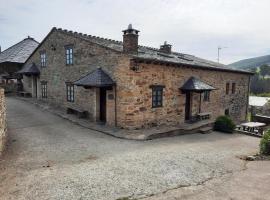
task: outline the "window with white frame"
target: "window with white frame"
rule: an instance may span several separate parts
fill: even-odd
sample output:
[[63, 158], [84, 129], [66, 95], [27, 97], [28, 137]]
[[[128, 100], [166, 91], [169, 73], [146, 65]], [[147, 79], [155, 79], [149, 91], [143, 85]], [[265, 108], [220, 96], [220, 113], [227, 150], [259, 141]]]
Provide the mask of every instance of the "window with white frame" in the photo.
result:
[[70, 83], [66, 83], [66, 87], [67, 101], [70, 102], [74, 102], [74, 85]]
[[47, 82], [41, 82], [41, 94], [42, 98], [47, 98]]
[[71, 45], [69, 45], [65, 47], [65, 51], [66, 61], [66, 65], [73, 65], [73, 46]]
[[41, 51], [43, 52], [40, 52], [40, 57], [41, 67], [46, 67], [46, 58], [47, 60], [46, 56], [46, 52], [45, 51]]

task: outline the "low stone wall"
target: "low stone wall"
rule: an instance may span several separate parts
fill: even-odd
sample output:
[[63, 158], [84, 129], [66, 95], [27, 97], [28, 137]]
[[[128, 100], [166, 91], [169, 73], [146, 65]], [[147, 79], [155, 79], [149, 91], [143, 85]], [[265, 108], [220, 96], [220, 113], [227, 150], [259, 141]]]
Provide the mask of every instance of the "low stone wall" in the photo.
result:
[[4, 89], [0, 88], [0, 155], [1, 155], [5, 147], [6, 139], [7, 135], [6, 130], [6, 111], [5, 102]]

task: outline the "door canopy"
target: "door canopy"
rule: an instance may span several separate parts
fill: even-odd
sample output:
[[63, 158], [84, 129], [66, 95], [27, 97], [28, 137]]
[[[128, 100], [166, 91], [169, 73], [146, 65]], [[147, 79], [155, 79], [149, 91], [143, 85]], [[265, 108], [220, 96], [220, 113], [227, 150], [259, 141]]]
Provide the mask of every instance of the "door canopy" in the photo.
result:
[[109, 87], [115, 85], [115, 83], [110, 76], [99, 67], [95, 70], [91, 72], [85, 76], [74, 82], [74, 85], [86, 87]]
[[204, 82], [199, 79], [194, 77], [190, 77], [184, 84], [180, 89], [182, 92], [196, 92], [201, 93], [201, 92], [214, 90], [217, 89], [208, 84]]

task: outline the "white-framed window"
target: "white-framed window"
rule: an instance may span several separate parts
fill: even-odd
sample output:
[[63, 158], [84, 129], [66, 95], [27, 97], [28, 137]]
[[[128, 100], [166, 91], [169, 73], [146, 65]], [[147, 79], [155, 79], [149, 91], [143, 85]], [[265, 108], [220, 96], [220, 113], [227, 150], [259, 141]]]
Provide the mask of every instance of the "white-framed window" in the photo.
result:
[[70, 83], [66, 83], [66, 89], [67, 101], [70, 102], [74, 102], [74, 85]]
[[73, 65], [73, 46], [71, 45], [69, 45], [65, 47], [65, 51], [66, 61], [66, 65]]
[[46, 52], [45, 51], [41, 51], [40, 53], [40, 57], [41, 67], [46, 67], [46, 63], [47, 65], [46, 61], [47, 57], [46, 59]]
[[47, 82], [43, 81], [42, 83], [41, 81], [41, 92], [42, 98], [47, 98]]

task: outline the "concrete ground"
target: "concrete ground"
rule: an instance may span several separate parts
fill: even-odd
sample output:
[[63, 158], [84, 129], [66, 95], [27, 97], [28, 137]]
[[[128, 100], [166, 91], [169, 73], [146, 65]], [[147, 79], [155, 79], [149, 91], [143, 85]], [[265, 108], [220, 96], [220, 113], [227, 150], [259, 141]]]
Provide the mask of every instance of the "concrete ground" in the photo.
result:
[[152, 140], [153, 141], [134, 141], [119, 139], [75, 125], [70, 122], [52, 114], [41, 110], [31, 104], [12, 98], [7, 98], [9, 146], [6, 153], [0, 162], [0, 199], [28, 200], [37, 199], [41, 200], [46, 199], [81, 199], [114, 200], [121, 197], [157, 199], [269, 199], [270, 167], [269, 161], [246, 163], [235, 156], [255, 153], [258, 148], [259, 138], [236, 134], [230, 135], [215, 132], [207, 135], [197, 134]]

